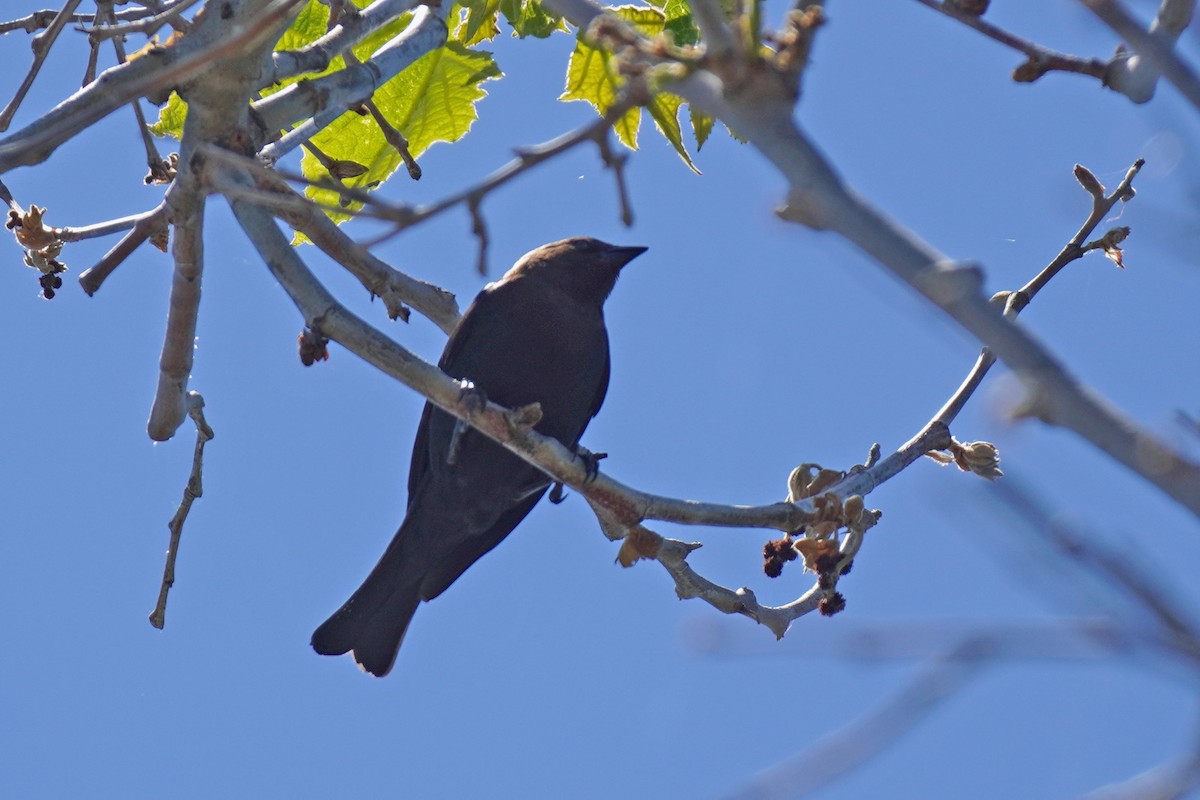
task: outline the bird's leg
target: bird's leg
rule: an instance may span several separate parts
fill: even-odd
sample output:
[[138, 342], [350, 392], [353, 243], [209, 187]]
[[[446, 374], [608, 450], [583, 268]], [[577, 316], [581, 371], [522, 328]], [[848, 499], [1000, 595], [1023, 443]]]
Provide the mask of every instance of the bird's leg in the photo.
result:
[[[599, 472], [599, 461], [607, 457], [608, 453], [594, 453], [577, 444], [574, 448], [574, 455], [584, 461], [585, 467], [585, 483], [595, 480]], [[555, 482], [549, 494], [549, 501], [554, 504], [562, 503], [566, 496], [562, 482]]]
[[585, 483], [590, 482], [595, 480], [599, 473], [599, 462], [608, 457], [608, 454], [603, 452], [593, 453], [580, 445], [576, 445], [574, 454], [585, 462]]
[[[466, 405], [469, 416], [482, 410], [486, 407], [488, 400], [485, 392], [471, 381], [464, 379], [460, 381], [459, 401]], [[462, 419], [458, 419], [452, 433], [445, 462], [452, 466], [457, 463], [463, 439], [470, 427], [469, 423]]]

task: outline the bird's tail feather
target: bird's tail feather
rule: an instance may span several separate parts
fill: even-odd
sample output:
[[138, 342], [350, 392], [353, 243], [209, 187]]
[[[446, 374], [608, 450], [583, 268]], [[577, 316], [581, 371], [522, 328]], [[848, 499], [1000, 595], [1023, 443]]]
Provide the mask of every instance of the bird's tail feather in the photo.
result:
[[310, 645], [321, 655], [340, 655], [351, 651], [355, 660], [365, 671], [379, 677], [386, 675], [392, 668], [402, 641], [420, 600], [421, 570], [406, 562], [404, 551], [405, 525], [401, 528], [379, 562], [362, 585], [340, 609], [314, 631]]

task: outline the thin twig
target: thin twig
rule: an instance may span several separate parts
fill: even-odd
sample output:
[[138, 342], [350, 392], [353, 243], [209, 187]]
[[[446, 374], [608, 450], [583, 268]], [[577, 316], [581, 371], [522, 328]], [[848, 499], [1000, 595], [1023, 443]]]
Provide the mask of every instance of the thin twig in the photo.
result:
[[[961, 636], [960, 640], [928, 658], [914, 676], [888, 699], [797, 754], [765, 770], [729, 796], [730, 800], [767, 800], [802, 797], [820, 790], [874, 758], [903, 737], [988, 668], [1015, 659], [1112, 659], [1123, 654], [1123, 637], [1110, 626], [1087, 619], [1076, 625], [1041, 630], [1027, 626], [1013, 627], [987, 626], [982, 630]], [[906, 631], [891, 626], [877, 636], [898, 639], [893, 657], [912, 658], [921, 647], [905, 637]], [[873, 634], [867, 646], [875, 649], [880, 640]]]
[[[145, 179], [146, 184], [159, 183], [168, 183], [170, 179], [167, 162], [161, 158], [140, 104], [140, 98], [135, 98], [131, 103], [131, 107], [135, 115], [139, 134], [141, 138], [146, 157], [146, 161], [149, 171]], [[117, 35], [111, 39], [118, 64], [123, 64], [127, 62], [127, 58], [123, 36]], [[111, 4], [107, 8], [107, 16], [109, 21], [113, 21]], [[93, 39], [96, 44], [101, 40]]]
[[203, 415], [204, 399], [197, 391], [188, 393], [188, 414], [192, 417], [197, 429], [192, 468], [179, 506], [169, 525], [170, 537], [159, 595], [154, 609], [149, 616], [150, 623], [158, 630], [165, 626], [165, 616], [168, 594], [175, 581], [175, 567], [184, 524], [190, 512], [193, 502], [203, 495], [202, 474], [204, 446], [215, 435]]
[[486, 222], [481, 212], [482, 198], [477, 195], [470, 198], [467, 203], [469, 213], [472, 223], [472, 233], [478, 240], [477, 271], [480, 276], [487, 276], [487, 253], [489, 245], [489, 237]]
[[624, 170], [629, 156], [624, 153], [616, 153], [612, 150], [609, 135], [609, 127], [605, 127], [595, 140], [603, 162], [613, 173], [618, 195], [621, 222], [627, 227], [631, 227], [634, 221], [634, 217], [627, 187]]
[[[80, 285], [89, 296], [94, 295], [107, 278], [124, 260], [157, 231], [165, 229], [169, 210], [168, 202], [165, 198], [160, 205], [150, 212], [137, 216], [128, 233], [91, 268], [84, 271], [79, 278]], [[132, 218], [126, 218], [118, 222], [124, 223]]]
[[778, 800], [802, 797], [822, 788], [866, 762], [891, 745], [943, 703], [967, 686], [991, 662], [986, 637], [971, 637], [958, 646], [933, 658], [907, 684], [881, 705], [824, 737], [814, 745], [795, 756], [760, 773], [747, 785], [729, 795], [729, 800]]
[[[59, 12], [53, 9], [44, 9], [33, 12], [25, 17], [0, 23], [0, 35], [19, 30], [29, 33], [49, 27], [57, 16]], [[153, 9], [142, 7], [136, 7], [117, 12], [115, 15], [118, 20], [126, 20], [131, 21], [141, 19], [154, 13]], [[94, 14], [71, 14], [68, 23], [85, 24], [92, 22], [94, 18]]]
[[187, 20], [177, 19], [180, 15], [199, 0], [177, 0], [174, 4], [151, 16], [123, 23], [117, 23], [114, 16], [107, 25], [94, 26], [90, 29], [81, 29], [88, 33], [90, 39], [95, 42], [100, 42], [106, 39], [133, 34], [143, 34], [150, 36], [166, 25], [170, 25], [178, 30], [186, 30], [189, 26]]
[[13, 98], [0, 114], [0, 132], [7, 130], [16, 112], [20, 106], [40, 71], [51, 48], [60, 33], [74, 13], [81, 0], [68, 0], [44, 32], [35, 35], [33, 42], [34, 59], [26, 75]]
[[56, 237], [62, 242], [70, 242], [102, 237], [131, 229], [142, 219], [155, 213], [155, 209], [150, 211], [85, 226], [73, 227], [60, 227], [54, 229]]
[[[1106, 546], [1092, 533], [1075, 529], [1059, 515], [1053, 513], [1041, 498], [1011, 481], [996, 483], [993, 489], [1011, 512], [1024, 524], [1015, 529], [1031, 533], [1040, 545], [1048, 547], [1056, 557], [1051, 563], [1063, 564], [1098, 581], [1110, 595], [1119, 598], [1122, 606], [1136, 614], [1125, 626], [1133, 637], [1185, 660], [1191, 670], [1200, 664], [1200, 623], [1176, 601], [1160, 576], [1152, 574], [1138, 563], [1136, 550], [1127, 552]], [[1056, 570], [1055, 580], [1062, 580], [1064, 570], [1060, 565]], [[1068, 581], [1068, 585], [1075, 585], [1077, 581]]]
[[[1006, 319], [1013, 320], [1052, 279], [1068, 264], [1084, 256], [1084, 244], [1115, 205], [1131, 196], [1131, 184], [1145, 161], [1138, 159], [1127, 172], [1124, 178], [1112, 193], [1105, 195], [1102, 187], [1097, 191], [1089, 191], [1092, 198], [1092, 208], [1088, 217], [1077, 232], [1053, 260], [1019, 291], [1007, 295], [1003, 308]], [[950, 425], [976, 390], [997, 359], [990, 348], [984, 347], [971, 371], [955, 393], [935, 416], [935, 420]]]
[[63, 102], [21, 131], [0, 141], [0, 173], [21, 166], [36, 164], [44, 160], [60, 145], [116, 109], [138, 98], [190, 80], [211, 68], [213, 63], [262, 46], [262, 41], [272, 36], [303, 0], [269, 0], [259, 15], [232, 31], [220, 26], [217, 14], [209, 18], [215, 21], [199, 35], [195, 32], [176, 46], [167, 48], [156, 57], [152, 55], [106, 70], [96, 81]]
[[[99, 42], [95, 41], [89, 41], [89, 56], [83, 79], [80, 87], [84, 87], [94, 81], [99, 57]], [[96, 14], [93, 19], [93, 25], [99, 24], [103, 18], [105, 10], [112, 11], [111, 3], [98, 2]]]
[[382, 297], [390, 317], [407, 319], [406, 303], [431, 320], [449, 335], [456, 327], [459, 315], [453, 294], [431, 284], [418, 280], [390, 267], [344, 233], [317, 205], [295, 193], [283, 180], [280, 168], [267, 168], [256, 160], [209, 145], [203, 145], [197, 150], [213, 161], [236, 166], [253, 176], [256, 187], [224, 186], [223, 191], [229, 199], [242, 199], [257, 203], [268, 209], [306, 236], [333, 259], [348, 269], [372, 295]]
[[422, 169], [411, 154], [408, 141], [397, 128], [391, 125], [373, 100], [367, 100], [364, 105], [382, 131], [385, 139], [398, 153], [405, 165], [410, 177], [414, 180], [421, 180], [423, 173]]
[[[487, 176], [476, 185], [448, 196], [436, 202], [414, 208], [404, 207], [405, 215], [396, 214], [398, 220], [393, 230], [367, 243], [368, 247], [377, 245], [406, 229], [458, 205], [475, 203], [512, 179], [549, 159], [588, 141], [594, 142], [603, 154], [606, 150], [609, 129], [633, 106], [631, 102], [622, 100], [613, 105], [600, 119], [541, 144], [516, 150], [517, 157]], [[615, 165], [623, 220], [632, 218], [622, 175]]]
[[0, 199], [12, 210], [22, 213], [24, 212], [23, 208], [17, 203], [6, 184], [0, 179]]
[[1057, 52], [1017, 36], [996, 26], [977, 15], [965, 13], [949, 3], [936, 0], [916, 0], [921, 4], [939, 12], [973, 29], [997, 42], [1026, 55], [1028, 60], [1013, 71], [1013, 80], [1020, 82], [1033, 82], [1049, 71], [1058, 71], [1081, 74], [1101, 79], [1105, 78], [1108, 62], [1099, 59], [1074, 56]]

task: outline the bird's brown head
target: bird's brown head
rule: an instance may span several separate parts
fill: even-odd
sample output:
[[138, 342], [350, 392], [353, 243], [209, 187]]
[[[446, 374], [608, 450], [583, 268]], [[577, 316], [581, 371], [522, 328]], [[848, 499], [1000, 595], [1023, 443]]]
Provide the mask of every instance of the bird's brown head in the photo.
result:
[[574, 237], [540, 246], [521, 257], [506, 277], [520, 275], [551, 283], [580, 301], [602, 304], [612, 290], [621, 269], [633, 259], [648, 249], [642, 246], [617, 246], [589, 237]]

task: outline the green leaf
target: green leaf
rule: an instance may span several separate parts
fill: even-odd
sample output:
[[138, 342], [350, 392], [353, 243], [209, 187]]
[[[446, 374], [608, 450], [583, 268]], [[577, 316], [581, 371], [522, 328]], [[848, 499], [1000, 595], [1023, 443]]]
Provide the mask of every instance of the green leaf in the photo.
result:
[[713, 118], [703, 113], [698, 111], [689, 105], [689, 114], [691, 123], [697, 146], [698, 153], [709, 138], [714, 125]]
[[[624, 80], [618, 73], [614, 56], [603, 49], [587, 43], [581, 33], [569, 61], [566, 88], [558, 100], [567, 101], [584, 101], [593, 105], [602, 115], [616, 103]], [[672, 145], [688, 167], [698, 172], [683, 143], [678, 114], [682, 100], [668, 93], [659, 93], [647, 108], [658, 129]], [[649, 36], [654, 36], [662, 32], [669, 19], [666, 13], [655, 8], [631, 6], [623, 6], [609, 11], [630, 23]], [[640, 126], [641, 108], [633, 108], [621, 117], [614, 126], [618, 139], [630, 149], [637, 150], [637, 134]], [[666, 0], [665, 5], [669, 6], [676, 0]]]
[[[455, 41], [427, 54], [384, 85], [375, 93], [374, 100], [384, 117], [406, 137], [412, 156], [417, 157], [436, 142], [453, 142], [465, 135], [477, 117], [475, 104], [487, 95], [480, 85], [485, 81], [502, 75], [490, 53], [470, 50]], [[312, 142], [334, 161], [351, 161], [366, 166], [363, 174], [344, 180], [344, 185], [371, 189], [392, 175], [403, 162], [396, 150], [389, 145], [372, 117], [347, 112], [314, 137]], [[306, 151], [302, 160], [302, 169], [307, 178], [328, 181], [329, 175], [316, 158]], [[337, 207], [340, 195], [332, 190], [310, 187], [305, 192], [312, 200], [330, 207]], [[347, 213], [333, 212], [329, 215], [337, 222], [345, 220], [360, 204], [347, 206]]]
[[460, 7], [466, 12], [465, 20], [454, 33], [455, 37], [468, 46], [494, 38], [500, 31], [497, 21], [497, 17], [501, 4], [501, 0], [462, 0]]
[[699, 41], [700, 35], [698, 27], [694, 23], [690, 7], [685, 0], [667, 0], [662, 8], [666, 18], [664, 30], [670, 33], [675, 44], [681, 46], [687, 46], [694, 45]]
[[660, 91], [646, 108], [659, 130], [693, 172], [700, 174], [700, 170], [695, 165], [688, 154], [682, 139], [682, 134], [678, 116], [683, 100], [676, 95]]
[[[311, 43], [326, 33], [329, 19], [329, 8], [314, 0], [310, 0], [300, 12], [292, 24], [282, 35], [275, 46], [276, 51], [297, 50]], [[355, 3], [361, 8], [362, 3]]]
[[167, 103], [160, 108], [158, 121], [149, 126], [150, 132], [156, 136], [165, 136], [177, 139], [181, 139], [183, 127], [187, 112], [187, 105], [176, 93], [172, 91]]
[[531, 36], [537, 38], [546, 38], [557, 31], [568, 31], [567, 26], [561, 18], [547, 11], [539, 0], [500, 0], [500, 10], [513, 29], [514, 35], [520, 38]]
[[[558, 99], [562, 101], [585, 101], [594, 106], [602, 116], [616, 103], [623, 80], [618, 74], [612, 54], [585, 41], [581, 32], [568, 63], [566, 90]], [[651, 35], [661, 32], [665, 17], [658, 9], [633, 6], [623, 6], [610, 11]], [[641, 110], [633, 107], [613, 126], [619, 140], [632, 150], [637, 150], [637, 133], [640, 126]]]

